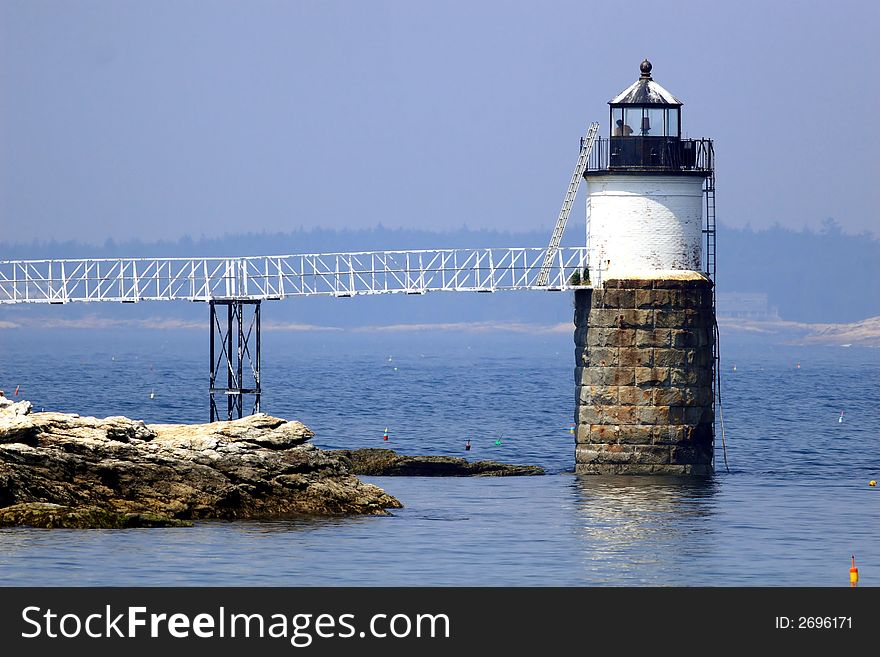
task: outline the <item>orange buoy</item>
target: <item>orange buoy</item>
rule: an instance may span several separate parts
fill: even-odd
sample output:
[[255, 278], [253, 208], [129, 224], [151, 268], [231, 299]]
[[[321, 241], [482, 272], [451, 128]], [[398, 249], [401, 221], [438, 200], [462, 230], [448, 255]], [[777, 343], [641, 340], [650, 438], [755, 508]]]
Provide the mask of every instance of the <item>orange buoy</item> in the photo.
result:
[[852, 557], [852, 565], [850, 569], [850, 582], [851, 586], [856, 586], [859, 578], [858, 574], [858, 570], [854, 562], [854, 554]]

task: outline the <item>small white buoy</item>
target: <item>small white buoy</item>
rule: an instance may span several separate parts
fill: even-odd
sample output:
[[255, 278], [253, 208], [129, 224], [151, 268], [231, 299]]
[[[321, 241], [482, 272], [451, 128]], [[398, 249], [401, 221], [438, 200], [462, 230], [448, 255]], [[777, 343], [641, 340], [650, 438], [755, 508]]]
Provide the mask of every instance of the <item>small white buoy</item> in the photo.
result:
[[732, 368], [733, 372], [736, 372], [737, 371], [737, 367], [735, 363]]
[[151, 400], [155, 398], [155, 394], [154, 390], [151, 389], [150, 393], [149, 394], [149, 399], [151, 399]]
[[844, 415], [844, 411], [842, 410], [841, 410], [838, 422], [841, 423], [843, 422]]

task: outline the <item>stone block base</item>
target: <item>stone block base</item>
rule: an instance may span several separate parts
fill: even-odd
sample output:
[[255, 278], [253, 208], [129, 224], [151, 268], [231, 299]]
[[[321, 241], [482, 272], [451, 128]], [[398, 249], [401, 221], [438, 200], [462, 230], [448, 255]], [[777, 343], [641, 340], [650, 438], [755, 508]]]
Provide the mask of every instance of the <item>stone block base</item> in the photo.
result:
[[712, 282], [696, 272], [674, 279], [611, 279], [600, 288], [575, 292], [576, 472], [586, 474], [705, 474], [712, 471], [714, 440], [713, 378], [714, 374]]

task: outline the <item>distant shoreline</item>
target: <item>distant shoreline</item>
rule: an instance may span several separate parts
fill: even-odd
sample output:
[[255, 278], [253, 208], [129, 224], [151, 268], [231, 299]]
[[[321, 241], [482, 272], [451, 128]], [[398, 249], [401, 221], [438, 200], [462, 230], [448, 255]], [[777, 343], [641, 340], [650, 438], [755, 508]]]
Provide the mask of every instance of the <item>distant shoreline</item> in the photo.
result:
[[788, 345], [842, 346], [880, 347], [880, 317], [874, 317], [851, 323], [807, 323], [788, 321], [780, 319], [764, 320], [755, 320], [736, 318], [721, 317], [717, 320], [722, 334], [752, 335], [757, 336], [762, 335], [779, 337]]
[[[262, 330], [275, 332], [356, 333], [393, 333], [427, 331], [482, 333], [502, 331], [507, 333], [528, 334], [540, 333], [547, 334], [572, 332], [575, 328], [570, 323], [542, 324], [517, 321], [490, 320], [486, 321], [438, 322], [432, 323], [401, 323], [382, 325], [351, 326], [347, 327], [281, 322], [262, 322]], [[97, 317], [85, 317], [66, 320], [48, 320], [41, 318], [6, 321], [0, 320], [0, 329], [56, 330], [61, 329], [120, 329], [183, 330], [205, 331], [206, 323], [173, 319], [151, 318], [126, 320]]]
[[[718, 317], [718, 324], [722, 335], [775, 337], [786, 344], [802, 345], [880, 347], [880, 317], [874, 317], [851, 323], [806, 323], [775, 319], [759, 320], [724, 317]], [[319, 325], [303, 323], [264, 322], [263, 331], [301, 333], [401, 333], [427, 331], [454, 332], [477, 334], [500, 332], [511, 334], [563, 334], [573, 331], [573, 325], [567, 323], [545, 324], [516, 321], [492, 320], [469, 322], [404, 323], [350, 327]], [[18, 318], [14, 321], [0, 320], [0, 330], [117, 329], [188, 330], [205, 331], [204, 323], [184, 320], [159, 318], [129, 319], [109, 319], [98, 316], [64, 320], [28, 319]]]

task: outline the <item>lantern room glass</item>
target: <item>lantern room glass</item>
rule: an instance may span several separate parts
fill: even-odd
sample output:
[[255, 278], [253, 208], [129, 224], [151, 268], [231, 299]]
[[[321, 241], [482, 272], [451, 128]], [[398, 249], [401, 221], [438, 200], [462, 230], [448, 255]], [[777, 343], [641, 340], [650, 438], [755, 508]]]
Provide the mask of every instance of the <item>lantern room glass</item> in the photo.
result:
[[627, 136], [639, 135], [643, 112], [641, 107], [626, 107], [624, 110], [624, 124], [630, 127], [632, 131]]
[[[637, 106], [611, 107], [611, 135], [615, 137], [628, 136], [679, 137], [679, 109], [675, 107]], [[622, 120], [622, 124], [617, 123]]]
[[679, 108], [669, 108], [666, 110], [667, 114], [667, 136], [675, 137], [679, 137]]

